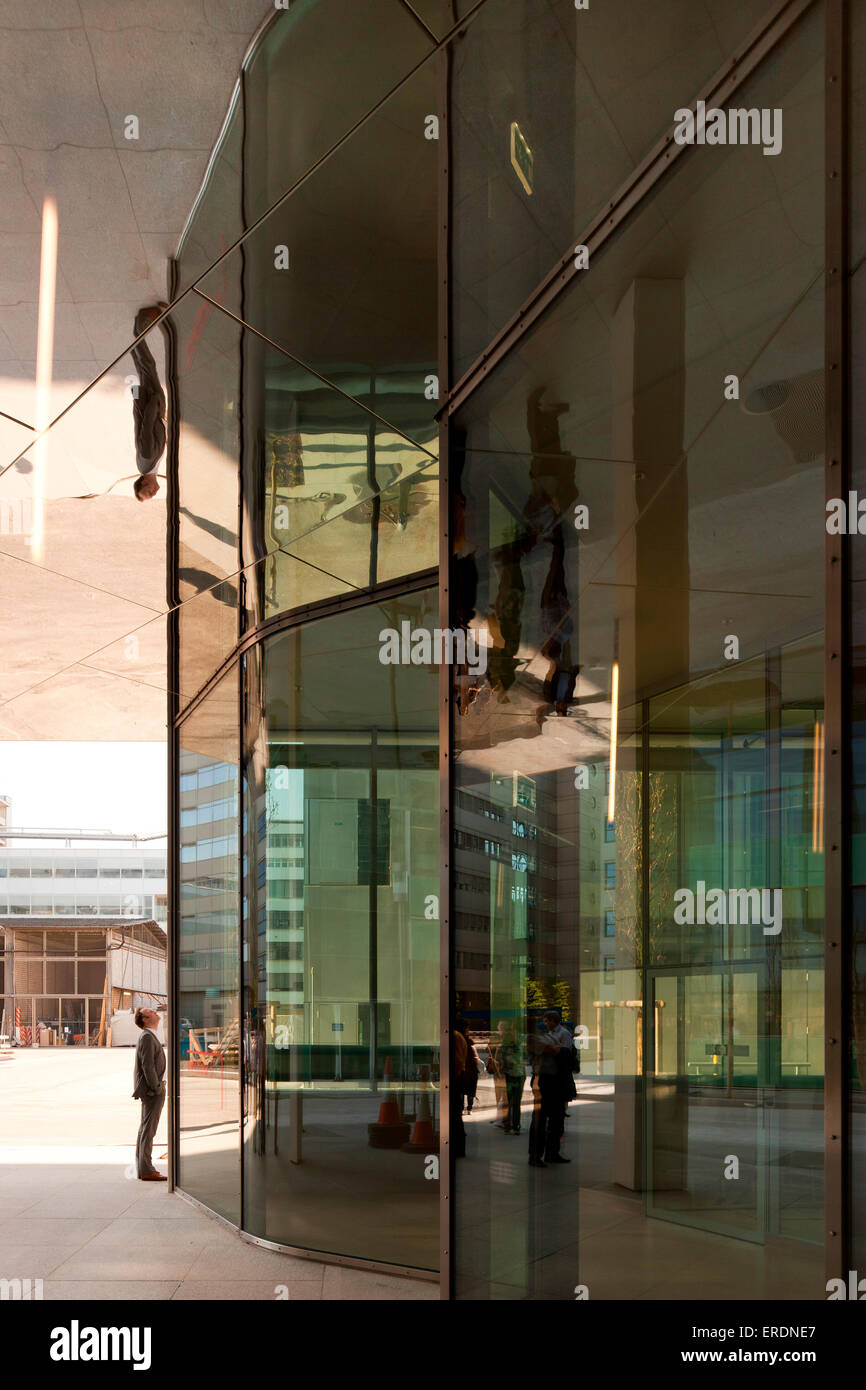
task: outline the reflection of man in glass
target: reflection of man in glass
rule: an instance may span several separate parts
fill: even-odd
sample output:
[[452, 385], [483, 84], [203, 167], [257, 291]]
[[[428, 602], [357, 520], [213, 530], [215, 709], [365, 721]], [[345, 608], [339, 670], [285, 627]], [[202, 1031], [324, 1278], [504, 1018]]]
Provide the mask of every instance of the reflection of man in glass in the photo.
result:
[[[531, 491], [523, 512], [532, 529], [534, 543], [540, 542], [551, 545], [551, 557], [541, 596], [540, 652], [549, 662], [542, 689], [543, 698], [558, 716], [566, 715], [572, 699], [579, 667], [574, 658], [571, 641], [574, 631], [566, 574], [566, 534], [569, 509], [577, 496], [574, 455], [563, 451], [560, 435], [559, 417], [570, 409], [566, 403], [542, 404], [544, 392], [542, 388], [531, 393], [527, 405], [527, 425], [532, 447]], [[575, 581], [576, 555], [568, 567]], [[547, 709], [542, 705], [537, 713], [540, 723]]]
[[559, 1013], [549, 1009], [544, 1015], [539, 1032], [528, 1037], [529, 1045], [533, 1058], [533, 1076], [532, 1085], [534, 1106], [529, 1138], [529, 1162], [531, 1166], [541, 1167], [571, 1162], [558, 1151], [564, 1130], [568, 1091], [567, 1083], [571, 1074], [571, 1035], [562, 1027]]
[[513, 1019], [501, 1020], [498, 1025], [499, 1035], [495, 1058], [496, 1080], [500, 1079], [504, 1092], [505, 1111], [502, 1126], [506, 1134], [519, 1134], [521, 1130], [521, 1115], [520, 1104], [525, 1082], [526, 1051], [523, 1040]]
[[[133, 389], [133, 413], [136, 462], [140, 476], [132, 486], [138, 501], [145, 501], [155, 496], [159, 490], [157, 467], [166, 445], [165, 415], [166, 411], [166, 398], [158, 376], [155, 360], [146, 341], [142, 340], [132, 347], [131, 353], [138, 375], [138, 383]], [[134, 322], [134, 334], [137, 338], [153, 323], [168, 306], [162, 303], [140, 309]]]

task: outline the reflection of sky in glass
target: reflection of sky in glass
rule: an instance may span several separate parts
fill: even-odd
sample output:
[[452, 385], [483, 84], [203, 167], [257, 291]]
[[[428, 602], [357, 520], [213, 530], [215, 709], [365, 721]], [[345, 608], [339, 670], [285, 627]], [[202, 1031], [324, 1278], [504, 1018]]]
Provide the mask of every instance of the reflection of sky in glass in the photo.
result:
[[[302, 821], [304, 816], [304, 769], [290, 768], [277, 763], [266, 769], [267, 802], [269, 818], [273, 820], [286, 821]], [[280, 739], [280, 746], [285, 746], [288, 741]], [[294, 746], [302, 746], [296, 741], [291, 741]]]

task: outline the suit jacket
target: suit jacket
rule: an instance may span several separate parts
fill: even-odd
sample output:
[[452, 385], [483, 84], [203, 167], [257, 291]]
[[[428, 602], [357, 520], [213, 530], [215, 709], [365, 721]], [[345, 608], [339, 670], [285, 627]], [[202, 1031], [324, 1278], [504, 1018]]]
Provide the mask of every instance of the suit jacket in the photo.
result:
[[154, 1097], [164, 1089], [164, 1079], [166, 1064], [164, 1049], [156, 1037], [149, 1029], [144, 1029], [137, 1042], [134, 1069], [134, 1099], [145, 1099]]

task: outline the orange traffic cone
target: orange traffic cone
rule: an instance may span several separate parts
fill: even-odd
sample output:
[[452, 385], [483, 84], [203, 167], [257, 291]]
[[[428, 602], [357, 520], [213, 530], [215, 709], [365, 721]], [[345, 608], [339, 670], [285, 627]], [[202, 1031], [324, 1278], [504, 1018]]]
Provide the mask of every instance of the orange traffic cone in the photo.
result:
[[380, 1105], [377, 1123], [368, 1124], [368, 1142], [371, 1147], [388, 1149], [401, 1147], [409, 1137], [410, 1125], [400, 1118], [399, 1104], [396, 1097], [390, 1088], [392, 1067], [390, 1057], [386, 1057], [384, 1069], [384, 1094]]
[[410, 1141], [401, 1145], [405, 1152], [429, 1154], [437, 1152], [437, 1147], [433, 1127], [428, 1091], [428, 1067], [422, 1066], [419, 1070], [419, 1108]]

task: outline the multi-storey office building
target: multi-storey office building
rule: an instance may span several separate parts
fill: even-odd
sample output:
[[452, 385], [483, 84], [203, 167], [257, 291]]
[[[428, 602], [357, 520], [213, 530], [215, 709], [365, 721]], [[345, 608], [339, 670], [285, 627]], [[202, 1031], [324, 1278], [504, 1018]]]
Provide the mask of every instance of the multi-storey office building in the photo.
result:
[[76, 1045], [107, 1045], [111, 1040], [111, 1019], [115, 1012], [132, 1010], [140, 1004], [161, 1008], [166, 1007], [166, 853], [164, 845], [105, 843], [118, 838], [62, 829], [34, 831], [31, 840], [17, 827], [0, 849], [0, 993], [6, 1029], [18, 1046], [38, 1046], [48, 1040]]
[[[177, 1014], [195, 1028], [212, 1021], [238, 1050], [237, 1086], [178, 1056], [172, 1175], [183, 1190], [262, 1242], [439, 1277], [446, 1296], [515, 1298], [814, 1298], [863, 1257], [862, 1017], [856, 589], [862, 563], [856, 526], [862, 320], [864, 10], [838, 0], [576, 5], [569, 0], [321, 1], [274, 12], [253, 41], [178, 255], [166, 328], [173, 425], [171, 696]], [[481, 1039], [511, 1028], [529, 1051], [539, 1012], [554, 1004], [578, 1034], [583, 1065], [566, 1126], [567, 1169], [526, 1163], [533, 1090], [524, 1080], [521, 1138], [498, 1130], [489, 1104], [460, 1121], [452, 1032], [458, 1011]], [[412, 634], [437, 628], [477, 639], [484, 659], [436, 663]]]
[[85, 833], [60, 830], [39, 830], [40, 843], [20, 843], [24, 832], [17, 829], [0, 851], [0, 915], [13, 917], [30, 915], [64, 917], [132, 916], [152, 918], [164, 924], [166, 920], [166, 847], [141, 844], [108, 844], [96, 837], [87, 841]]

